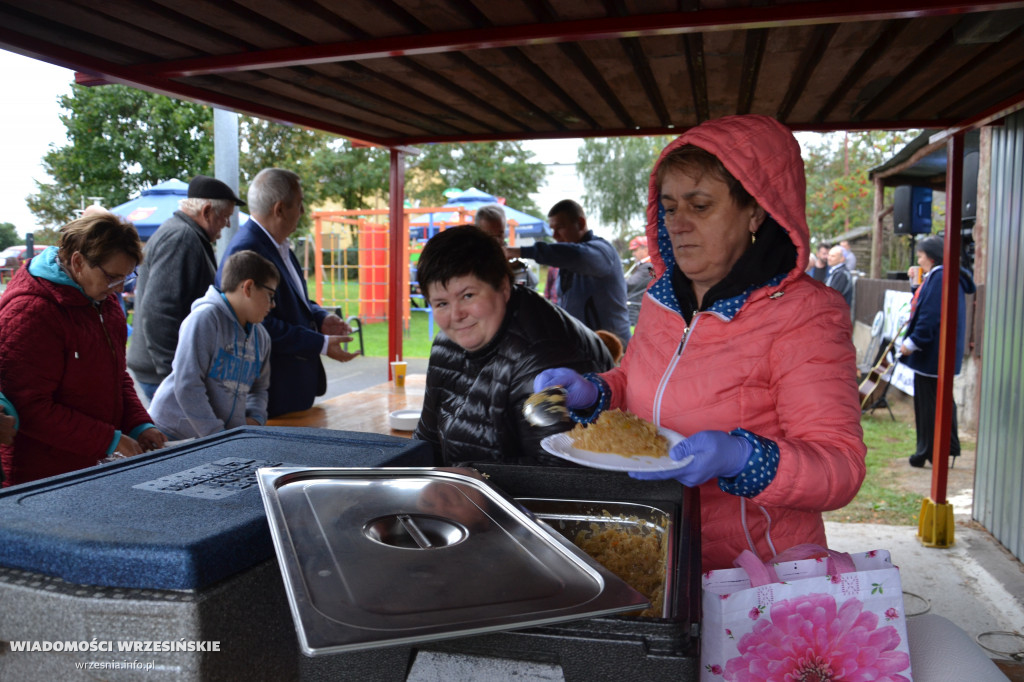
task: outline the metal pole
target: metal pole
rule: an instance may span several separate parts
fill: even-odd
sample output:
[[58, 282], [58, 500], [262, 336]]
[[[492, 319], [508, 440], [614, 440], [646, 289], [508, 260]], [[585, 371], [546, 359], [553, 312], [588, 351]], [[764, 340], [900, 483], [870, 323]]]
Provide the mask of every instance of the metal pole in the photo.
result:
[[[230, 187], [238, 196], [239, 184], [239, 136], [238, 113], [214, 107], [214, 176]], [[216, 258], [219, 263], [223, 254], [239, 226], [238, 211], [233, 211], [229, 225], [223, 231], [215, 246]]]
[[392, 379], [390, 361], [403, 359], [402, 340], [403, 303], [406, 297], [406, 292], [401, 291], [403, 269], [408, 266], [403, 260], [404, 244], [407, 239], [404, 216], [404, 190], [405, 170], [404, 153], [393, 147], [390, 151], [389, 225], [389, 241], [388, 340], [388, 380]]
[[952, 507], [946, 499], [948, 476], [948, 456], [951, 439], [953, 400], [952, 395], [953, 379], [955, 371], [961, 237], [963, 157], [965, 131], [960, 130], [947, 141], [946, 212], [939, 347], [938, 380], [933, 445], [933, 463], [931, 498], [922, 501], [918, 535], [926, 546], [951, 547], [955, 540], [955, 525]]
[[960, 232], [962, 197], [962, 167], [964, 143], [964, 133], [958, 133], [948, 142], [946, 227], [944, 240], [942, 306], [940, 333], [938, 381], [933, 459], [932, 499], [938, 504], [946, 504], [948, 465], [948, 453], [950, 449], [953, 405], [952, 389], [955, 370], [958, 311], [958, 298], [961, 237]]

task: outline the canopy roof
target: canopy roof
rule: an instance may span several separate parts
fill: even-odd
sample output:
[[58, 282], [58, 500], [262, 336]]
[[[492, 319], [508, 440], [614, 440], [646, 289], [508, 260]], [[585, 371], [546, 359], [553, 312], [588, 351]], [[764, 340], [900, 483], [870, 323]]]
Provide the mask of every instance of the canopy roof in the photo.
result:
[[702, 0], [325, 0], [298, 3], [285, 0], [0, 0], [0, 47], [77, 70], [82, 83], [118, 82], [392, 147], [427, 142], [675, 133], [709, 118], [738, 113], [770, 114], [797, 130], [948, 127], [989, 110], [1002, 110], [1024, 97], [1024, 0], [859, 0], [786, 1]]
[[[552, 236], [552, 232], [545, 219], [535, 217], [506, 205], [500, 205], [508, 222], [516, 221], [516, 236], [540, 239], [545, 236]], [[461, 207], [475, 211], [486, 205], [499, 204], [498, 198], [474, 187], [452, 196], [451, 195], [445, 206]], [[448, 223], [457, 222], [459, 218], [457, 212], [418, 215], [410, 222], [412, 226], [432, 225], [442, 222]]]
[[[934, 130], [926, 130], [912, 140], [896, 154], [885, 162], [869, 171], [869, 178], [881, 177], [883, 186], [911, 185], [926, 187], [945, 192], [947, 164], [947, 153], [945, 141], [931, 142], [931, 137], [940, 131]], [[980, 135], [979, 130], [971, 130], [964, 135], [964, 155], [979, 151]]]

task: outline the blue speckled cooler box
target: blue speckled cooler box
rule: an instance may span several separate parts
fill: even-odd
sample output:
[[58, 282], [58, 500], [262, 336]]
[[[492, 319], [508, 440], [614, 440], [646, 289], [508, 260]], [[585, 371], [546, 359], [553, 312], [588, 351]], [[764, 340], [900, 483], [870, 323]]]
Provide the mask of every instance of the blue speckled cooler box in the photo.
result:
[[0, 565], [55, 576], [73, 583], [144, 589], [200, 589], [274, 557], [273, 546], [254, 472], [257, 466], [286, 465], [309, 466], [431, 466], [431, 448], [421, 441], [363, 433], [287, 427], [243, 427], [176, 447], [0, 491]]

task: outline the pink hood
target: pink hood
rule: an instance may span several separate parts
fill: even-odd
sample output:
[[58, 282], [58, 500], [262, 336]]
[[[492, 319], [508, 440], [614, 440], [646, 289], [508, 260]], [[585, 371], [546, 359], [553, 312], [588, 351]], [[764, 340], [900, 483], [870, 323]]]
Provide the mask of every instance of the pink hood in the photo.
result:
[[[787, 279], [797, 276], [805, 268], [809, 258], [809, 231], [805, 215], [805, 184], [804, 167], [798, 143], [790, 130], [774, 119], [759, 115], [728, 116], [707, 122], [689, 130], [664, 148], [652, 171], [649, 186], [647, 235], [656, 276], [660, 277], [674, 260], [662, 218], [657, 177], [657, 170], [666, 154], [683, 145], [691, 144], [713, 154], [755, 199], [787, 232], [797, 248], [796, 266]], [[668, 254], [670, 264], [665, 262], [663, 253]]]

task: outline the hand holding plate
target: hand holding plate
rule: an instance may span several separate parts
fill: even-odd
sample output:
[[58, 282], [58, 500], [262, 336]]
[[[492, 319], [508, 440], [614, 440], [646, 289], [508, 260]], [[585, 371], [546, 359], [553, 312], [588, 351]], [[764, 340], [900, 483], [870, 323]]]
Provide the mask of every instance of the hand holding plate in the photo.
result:
[[642, 480], [657, 480], [674, 479], [687, 486], [694, 487], [718, 477], [733, 477], [740, 473], [746, 465], [753, 451], [753, 447], [747, 439], [721, 431], [710, 430], [699, 432], [677, 444], [670, 451], [670, 458], [678, 462], [680, 468], [660, 471], [629, 472], [631, 477]]

